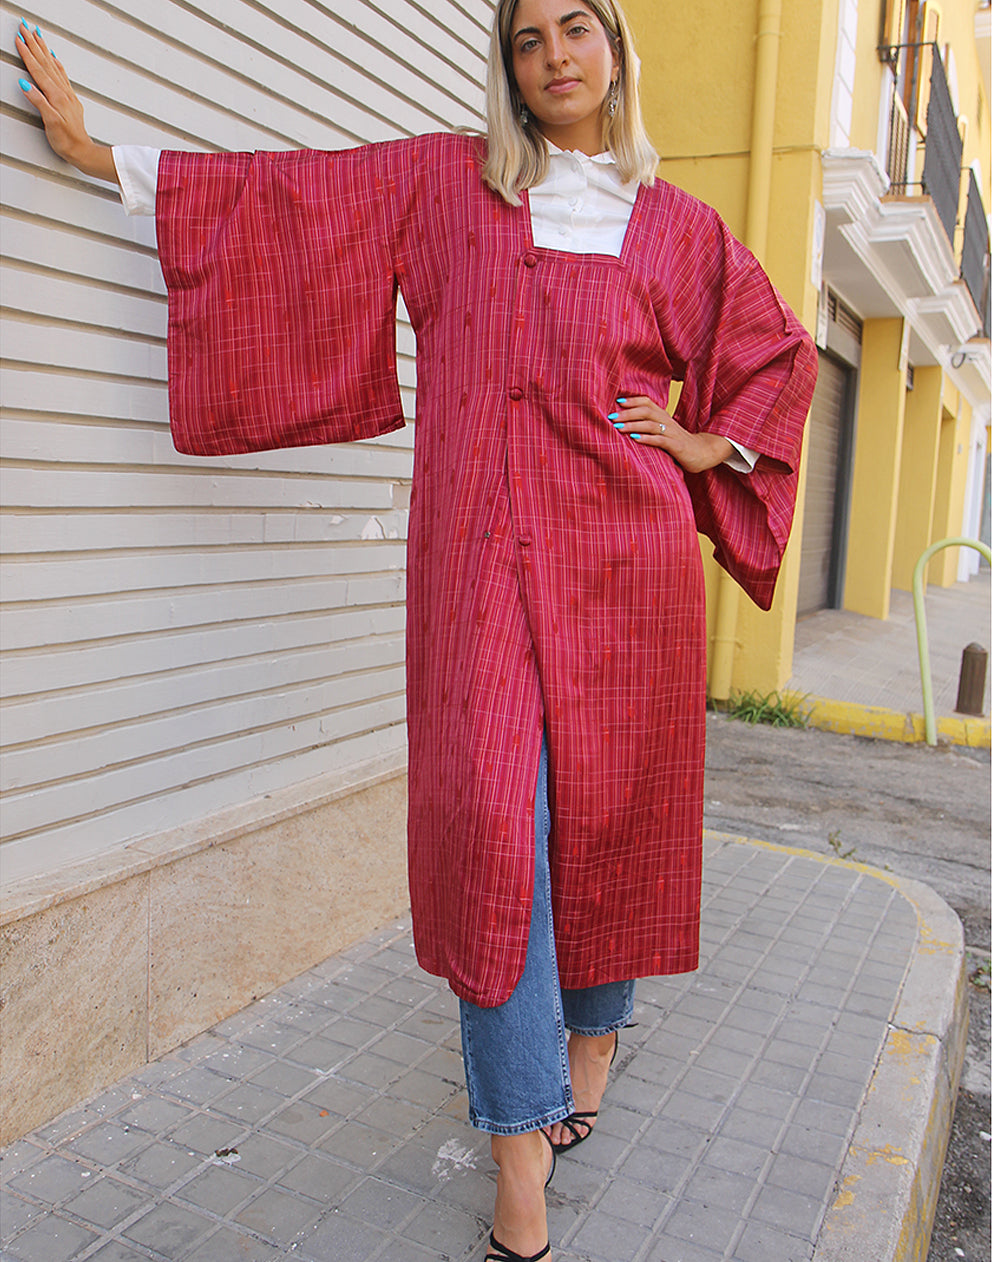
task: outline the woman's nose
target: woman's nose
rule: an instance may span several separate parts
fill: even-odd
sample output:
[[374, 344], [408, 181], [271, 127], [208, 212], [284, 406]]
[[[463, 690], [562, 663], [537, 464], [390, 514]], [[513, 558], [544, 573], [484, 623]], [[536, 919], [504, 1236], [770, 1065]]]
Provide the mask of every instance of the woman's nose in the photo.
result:
[[546, 45], [546, 61], [549, 68], [555, 68], [563, 64], [567, 59], [567, 55], [563, 44], [557, 37], [553, 37]]

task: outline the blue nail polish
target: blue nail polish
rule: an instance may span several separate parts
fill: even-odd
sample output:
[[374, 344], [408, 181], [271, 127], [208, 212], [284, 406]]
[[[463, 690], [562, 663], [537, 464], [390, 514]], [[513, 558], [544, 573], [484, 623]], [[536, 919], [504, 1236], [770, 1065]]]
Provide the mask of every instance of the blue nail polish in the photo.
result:
[[29, 82], [22, 78], [18, 80], [18, 82], [20, 87], [25, 93], [30, 91], [33, 85]]
[[616, 401], [621, 405], [625, 405], [627, 401], [626, 397], [618, 397]]
[[619, 413], [615, 412], [607, 415], [607, 420], [614, 421], [618, 419]]
[[37, 25], [35, 27], [35, 31], [38, 37], [41, 38], [42, 36], [40, 29]]
[[20, 43], [25, 43], [23, 37], [20, 33], [20, 31], [18, 31], [16, 38], [16, 40], [22, 42]]
[[629, 436], [634, 440], [641, 441], [643, 436], [638, 433], [633, 433]]
[[621, 429], [625, 422], [617, 421], [613, 421], [614, 428]]

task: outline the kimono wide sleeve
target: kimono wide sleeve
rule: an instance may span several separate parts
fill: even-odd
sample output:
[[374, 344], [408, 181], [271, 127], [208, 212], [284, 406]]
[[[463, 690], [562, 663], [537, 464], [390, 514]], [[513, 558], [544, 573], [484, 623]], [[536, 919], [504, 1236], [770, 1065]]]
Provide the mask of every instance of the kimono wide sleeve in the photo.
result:
[[309, 151], [225, 155], [165, 152], [160, 160], [156, 211], [159, 254], [169, 294], [169, 402], [174, 443], [180, 451], [200, 455], [219, 455], [282, 447], [348, 441], [388, 432], [404, 425], [395, 361], [395, 317], [398, 251], [413, 194], [413, 179], [397, 177], [405, 158], [398, 145], [377, 145], [336, 153]]
[[687, 429], [719, 434], [761, 453], [751, 474], [738, 473], [726, 465], [686, 476], [698, 530], [713, 542], [715, 557], [761, 609], [769, 609], [794, 514], [803, 432], [816, 381], [817, 353], [811, 339], [753, 257], [714, 214], [694, 239], [698, 251], [682, 299], [692, 330], [684, 358], [684, 384], [674, 416]]

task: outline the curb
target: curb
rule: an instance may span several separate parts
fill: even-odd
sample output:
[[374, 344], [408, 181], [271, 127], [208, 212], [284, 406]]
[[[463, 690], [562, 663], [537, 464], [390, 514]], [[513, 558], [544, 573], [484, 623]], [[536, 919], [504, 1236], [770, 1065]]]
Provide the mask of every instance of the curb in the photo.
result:
[[[808, 726], [823, 730], [906, 743], [923, 743], [925, 739], [925, 723], [923, 714], [895, 711], [884, 708], [828, 699], [813, 695], [790, 692], [788, 698], [801, 701], [808, 711]], [[992, 746], [992, 723], [988, 718], [951, 715], [936, 718], [938, 743], [988, 749]]]
[[924, 1262], [927, 1254], [967, 1040], [968, 1018], [965, 951], [962, 924], [951, 908], [927, 885], [865, 865], [821, 855], [802, 849], [719, 834], [722, 838], [853, 869], [892, 885], [917, 911], [918, 935], [881, 1051], [859, 1109], [858, 1118], [839, 1177], [837, 1195], [827, 1211], [815, 1245], [814, 1262]]

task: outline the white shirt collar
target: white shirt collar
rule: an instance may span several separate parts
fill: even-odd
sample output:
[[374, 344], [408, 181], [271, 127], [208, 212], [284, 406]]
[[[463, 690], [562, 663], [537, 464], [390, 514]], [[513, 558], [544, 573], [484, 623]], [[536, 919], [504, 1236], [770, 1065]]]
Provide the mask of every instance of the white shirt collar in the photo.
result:
[[562, 150], [546, 139], [548, 150], [550, 156], [564, 156], [573, 158], [581, 163], [592, 162], [605, 166], [615, 166], [615, 159], [612, 153], [608, 150], [595, 155], [589, 155], [577, 150]]

